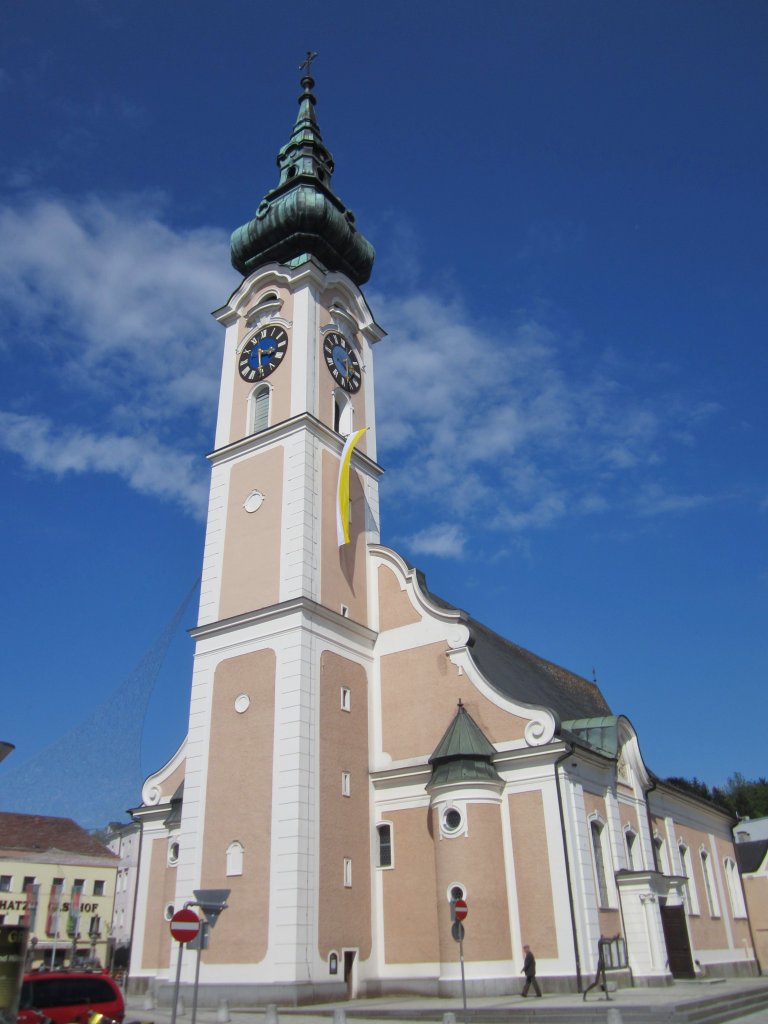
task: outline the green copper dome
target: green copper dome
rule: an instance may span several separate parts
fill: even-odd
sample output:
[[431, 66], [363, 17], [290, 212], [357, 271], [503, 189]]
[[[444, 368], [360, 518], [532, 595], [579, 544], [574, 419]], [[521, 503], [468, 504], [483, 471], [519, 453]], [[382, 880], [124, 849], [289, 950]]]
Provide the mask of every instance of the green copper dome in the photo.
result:
[[356, 228], [354, 215], [331, 190], [331, 178], [334, 167], [333, 158], [323, 143], [315, 115], [314, 81], [308, 73], [301, 79], [302, 93], [299, 98], [299, 113], [289, 141], [279, 152], [277, 159], [280, 176], [277, 186], [265, 195], [253, 219], [235, 231], [231, 239], [231, 258], [233, 266], [245, 276], [266, 263], [273, 262], [296, 265], [312, 255], [327, 269], [344, 272], [356, 285], [362, 285], [369, 279], [375, 255], [373, 247]]

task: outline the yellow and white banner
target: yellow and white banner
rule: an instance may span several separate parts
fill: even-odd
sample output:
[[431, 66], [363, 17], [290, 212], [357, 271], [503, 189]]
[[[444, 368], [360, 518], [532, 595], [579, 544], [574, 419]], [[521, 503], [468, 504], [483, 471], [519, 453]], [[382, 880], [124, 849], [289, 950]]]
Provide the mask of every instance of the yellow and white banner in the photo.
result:
[[354, 448], [368, 427], [363, 427], [348, 436], [341, 454], [337, 493], [336, 519], [337, 525], [337, 537], [339, 548], [349, 543], [349, 484], [351, 456]]

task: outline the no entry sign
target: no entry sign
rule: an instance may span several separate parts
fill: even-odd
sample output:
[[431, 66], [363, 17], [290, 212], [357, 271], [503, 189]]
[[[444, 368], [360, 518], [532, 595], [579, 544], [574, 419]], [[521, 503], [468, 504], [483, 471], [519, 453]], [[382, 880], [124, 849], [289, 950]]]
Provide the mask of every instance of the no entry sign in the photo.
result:
[[178, 911], [174, 914], [170, 922], [170, 927], [171, 933], [174, 939], [181, 943], [186, 943], [193, 939], [198, 935], [200, 928], [200, 920], [193, 910], [185, 908]]
[[461, 922], [467, 917], [468, 911], [468, 906], [465, 900], [459, 899], [454, 902], [454, 916], [455, 920]]

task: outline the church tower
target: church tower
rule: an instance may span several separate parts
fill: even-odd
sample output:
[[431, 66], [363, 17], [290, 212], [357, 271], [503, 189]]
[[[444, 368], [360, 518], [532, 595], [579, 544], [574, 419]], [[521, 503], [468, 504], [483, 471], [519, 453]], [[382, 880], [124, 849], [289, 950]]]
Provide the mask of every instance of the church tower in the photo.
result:
[[[214, 316], [226, 328], [205, 544], [188, 736], [175, 769], [183, 781], [182, 811], [167, 854], [175, 879], [164, 884], [169, 906], [181, 907], [198, 888], [230, 888], [231, 896], [202, 961], [201, 983], [243, 983], [263, 989], [263, 999], [305, 999], [318, 994], [318, 977], [333, 988], [353, 971], [355, 958], [370, 952], [370, 886], [367, 676], [375, 637], [369, 625], [366, 549], [379, 538], [372, 346], [383, 337], [359, 288], [370, 277], [375, 251], [355, 226], [355, 216], [332, 191], [333, 159], [322, 139], [315, 113], [314, 81], [306, 69], [292, 136], [278, 154], [279, 182], [260, 202], [253, 219], [232, 234], [231, 256], [244, 281]], [[174, 762], [145, 785], [143, 819], [150, 832], [154, 798], [159, 812]], [[346, 441], [365, 427], [351, 455], [348, 504], [337, 513], [341, 455]], [[329, 976], [328, 956], [336, 950], [338, 973]], [[336, 536], [347, 513], [349, 541]], [[143, 942], [152, 946], [150, 921]]]

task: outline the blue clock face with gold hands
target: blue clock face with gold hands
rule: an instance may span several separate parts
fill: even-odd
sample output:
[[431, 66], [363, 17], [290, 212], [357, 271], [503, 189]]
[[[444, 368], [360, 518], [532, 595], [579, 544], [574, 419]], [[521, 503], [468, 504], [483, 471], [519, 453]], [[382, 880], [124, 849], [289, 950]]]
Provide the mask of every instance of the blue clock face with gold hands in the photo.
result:
[[260, 329], [247, 341], [240, 354], [238, 364], [240, 375], [245, 381], [250, 382], [261, 380], [273, 372], [280, 364], [286, 354], [288, 343], [288, 335], [282, 327], [275, 325], [269, 325]]
[[360, 365], [353, 345], [339, 333], [329, 332], [324, 339], [323, 348], [324, 358], [329, 371], [336, 382], [345, 390], [351, 393], [357, 392], [360, 388], [362, 379]]

